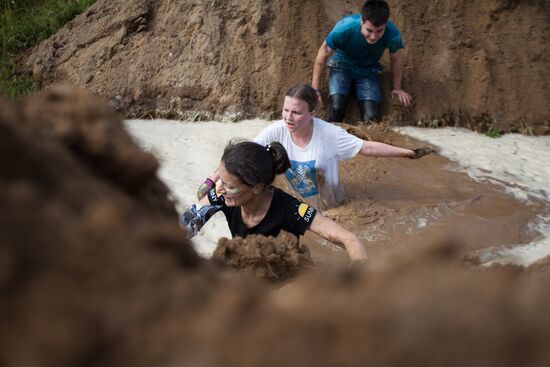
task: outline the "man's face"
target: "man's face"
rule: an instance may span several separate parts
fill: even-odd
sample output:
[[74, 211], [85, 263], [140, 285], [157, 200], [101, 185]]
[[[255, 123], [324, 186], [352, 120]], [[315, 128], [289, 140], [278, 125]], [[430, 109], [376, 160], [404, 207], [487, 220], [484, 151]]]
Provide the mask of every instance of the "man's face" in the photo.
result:
[[373, 44], [377, 42], [383, 35], [386, 27], [386, 23], [379, 26], [375, 26], [368, 20], [364, 22], [361, 19], [361, 32], [369, 44]]

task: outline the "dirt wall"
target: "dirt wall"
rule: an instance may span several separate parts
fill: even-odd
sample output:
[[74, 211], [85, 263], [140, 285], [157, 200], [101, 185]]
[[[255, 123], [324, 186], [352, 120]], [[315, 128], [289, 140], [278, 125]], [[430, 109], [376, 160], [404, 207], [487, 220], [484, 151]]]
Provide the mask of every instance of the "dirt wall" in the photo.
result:
[[[355, 267], [318, 268], [288, 282], [275, 286], [199, 259], [177, 224], [177, 216], [163, 186], [156, 177], [156, 159], [138, 149], [125, 133], [119, 116], [111, 114], [106, 104], [77, 89], [53, 88], [25, 103], [13, 104], [0, 100], [0, 298], [0, 365], [13, 367], [82, 366], [354, 366], [372, 365], [383, 366], [546, 366], [550, 363], [548, 310], [550, 306], [548, 258], [527, 269], [515, 267], [480, 268], [462, 257], [459, 244], [442, 243]], [[289, 245], [286, 256], [265, 241], [261, 262], [251, 250], [240, 261], [231, 255], [237, 264], [252, 258], [254, 273], [261, 276], [259, 266], [263, 261], [266, 271], [277, 267], [275, 257], [285, 258], [288, 265], [280, 274], [291, 275], [305, 253]], [[117, 167], [106, 176], [104, 166]], [[231, 248], [225, 241], [224, 258]], [[253, 242], [244, 246], [253, 251]]]
[[[66, 82], [89, 89], [94, 93], [109, 99], [112, 107], [130, 116], [156, 115], [195, 120], [219, 117], [237, 119], [249, 116], [277, 117], [285, 91], [297, 82], [309, 82], [316, 51], [333, 25], [341, 16], [358, 10], [362, 1], [320, 1], [274, 0], [188, 1], [182, 2], [142, 0], [98, 0], [95, 4], [54, 35], [27, 53], [20, 66], [35, 76], [44, 87], [54, 82]], [[445, 124], [519, 131], [527, 133], [549, 133], [550, 107], [546, 102], [550, 83], [549, 64], [550, 12], [543, 10], [544, 2], [501, 0], [478, 1], [458, 0], [422, 2], [409, 0], [392, 2], [392, 18], [401, 30], [406, 46], [404, 88], [413, 94], [416, 103], [404, 112], [387, 102], [392, 78], [385, 72], [382, 83], [386, 97], [383, 112], [394, 116], [398, 123], [440, 126]], [[348, 120], [353, 121], [358, 117], [352, 105]]]

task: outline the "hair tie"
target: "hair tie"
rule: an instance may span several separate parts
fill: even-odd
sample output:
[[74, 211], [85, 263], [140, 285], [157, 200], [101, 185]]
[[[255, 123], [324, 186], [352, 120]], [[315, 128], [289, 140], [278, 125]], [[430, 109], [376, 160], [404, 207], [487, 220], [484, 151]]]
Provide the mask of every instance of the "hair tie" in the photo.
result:
[[271, 144], [266, 144], [265, 147], [267, 152], [273, 157], [275, 157], [275, 152], [272, 147]]

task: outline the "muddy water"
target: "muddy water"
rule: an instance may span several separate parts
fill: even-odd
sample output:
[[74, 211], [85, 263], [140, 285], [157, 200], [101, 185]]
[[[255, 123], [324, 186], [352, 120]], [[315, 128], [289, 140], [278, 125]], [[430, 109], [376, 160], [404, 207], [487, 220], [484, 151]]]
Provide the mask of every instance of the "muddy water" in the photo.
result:
[[528, 224], [529, 232], [535, 236], [529, 243], [519, 243], [511, 246], [501, 245], [479, 251], [479, 256], [484, 264], [496, 262], [504, 263], [509, 262], [526, 266], [550, 255], [550, 167], [547, 162], [550, 157], [550, 136], [541, 136], [537, 137], [515, 134], [508, 134], [494, 140], [482, 134], [459, 128], [431, 129], [418, 129], [406, 127], [398, 129], [403, 133], [435, 144], [440, 150], [440, 154], [452, 160], [460, 163], [461, 169], [476, 181], [491, 182], [520, 201], [525, 203], [538, 213], [537, 220]]
[[[418, 250], [422, 246], [435, 242], [452, 241], [460, 244], [469, 254], [478, 255], [480, 249], [529, 243], [537, 235], [531, 227], [545, 208], [544, 204], [522, 202], [499, 186], [488, 182], [480, 182], [471, 178], [460, 165], [438, 154], [416, 160], [393, 158], [368, 158], [360, 156], [340, 164], [341, 183], [346, 193], [346, 202], [339, 207], [327, 210], [326, 214], [357, 234], [362, 238], [373, 261], [395, 254]], [[160, 176], [171, 188], [182, 204], [180, 211], [191, 202], [199, 182], [216, 166], [226, 141], [233, 135], [250, 139], [266, 124], [258, 121], [233, 124], [208, 123], [201, 126], [165, 121], [161, 123], [129, 121], [126, 126], [137, 139], [139, 144], [159, 157], [162, 165]], [[314, 262], [330, 264], [348, 262], [346, 252], [308, 232], [302, 241], [309, 246]], [[217, 215], [202, 229], [208, 236], [194, 238], [195, 247], [204, 255], [210, 256], [219, 237], [229, 236], [223, 216]], [[404, 147], [418, 147], [426, 144], [380, 126], [357, 131], [362, 137]], [[212, 141], [219, 136], [219, 142]], [[207, 136], [208, 144], [204, 144]]]
[[[326, 213], [359, 235], [363, 240], [372, 259], [409, 251], [415, 251], [421, 246], [436, 242], [453, 241], [460, 244], [466, 252], [475, 255], [481, 249], [530, 242], [536, 234], [531, 229], [530, 224], [536, 221], [544, 206], [523, 203], [494, 184], [474, 181], [459, 165], [439, 155], [433, 155], [416, 160], [393, 158], [375, 158], [357, 157], [340, 165], [341, 182], [347, 194], [347, 202], [341, 206], [330, 210]], [[345, 252], [311, 234], [304, 239], [310, 247], [314, 261], [329, 262], [335, 259], [339, 262], [347, 261]], [[366, 134], [374, 140], [405, 147], [418, 147], [426, 144], [409, 137], [404, 136], [381, 127], [365, 130]]]

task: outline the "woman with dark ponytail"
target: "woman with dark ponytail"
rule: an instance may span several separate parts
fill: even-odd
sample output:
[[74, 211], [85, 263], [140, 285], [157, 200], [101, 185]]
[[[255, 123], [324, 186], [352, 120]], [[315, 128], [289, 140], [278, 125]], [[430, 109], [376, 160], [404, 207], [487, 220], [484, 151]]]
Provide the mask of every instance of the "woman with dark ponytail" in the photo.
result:
[[[335, 207], [344, 202], [345, 194], [339, 182], [339, 162], [350, 159], [359, 154], [369, 157], [397, 157], [417, 159], [435, 151], [429, 147], [423, 147], [415, 149], [402, 148], [379, 142], [363, 140], [341, 128], [316, 117], [316, 111], [318, 104], [318, 95], [314, 88], [307, 84], [298, 84], [290, 89], [285, 96], [282, 113], [282, 120], [275, 122], [267, 127], [252, 140], [263, 145], [273, 141], [278, 141], [284, 146], [291, 161], [291, 167], [285, 172], [285, 178], [293, 195], [322, 211]], [[216, 170], [201, 184], [196, 195], [201, 198], [208, 192], [218, 178]]]
[[190, 237], [194, 236], [211, 216], [218, 211], [223, 211], [233, 237], [245, 237], [250, 234], [258, 234], [268, 236], [277, 236], [281, 229], [299, 236], [304, 234], [308, 229], [330, 241], [345, 247], [352, 261], [366, 259], [366, 250], [358, 237], [311, 207], [279, 189], [271, 186], [277, 174], [283, 174], [291, 165], [285, 148], [279, 142], [273, 142], [264, 146], [253, 142], [230, 142], [225, 149], [218, 168], [219, 181], [199, 203], [192, 206], [183, 214], [180, 220], [183, 225], [187, 227]]

